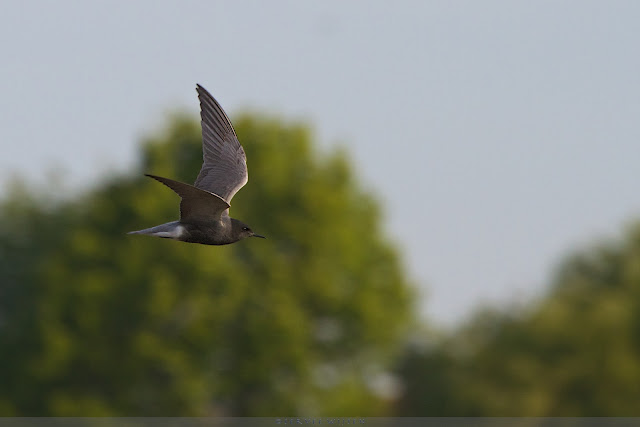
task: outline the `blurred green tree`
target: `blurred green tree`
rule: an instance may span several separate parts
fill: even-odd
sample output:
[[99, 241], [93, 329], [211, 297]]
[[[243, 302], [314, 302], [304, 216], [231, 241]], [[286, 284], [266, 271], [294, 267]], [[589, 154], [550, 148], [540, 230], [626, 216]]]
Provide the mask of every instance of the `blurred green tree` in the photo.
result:
[[[248, 222], [269, 240], [249, 240], [223, 247], [204, 246], [141, 236], [126, 236], [128, 231], [176, 219], [179, 198], [168, 189], [136, 172], [136, 178], [116, 177], [78, 198], [53, 204], [41, 202], [38, 194], [24, 187], [16, 188], [3, 202], [0, 211], [0, 415], [43, 416], [189, 416], [198, 415], [277, 416], [324, 413], [341, 416], [385, 414], [384, 392], [375, 387], [375, 376], [383, 372], [413, 317], [412, 294], [396, 250], [383, 233], [378, 202], [360, 187], [342, 150], [325, 156], [314, 151], [308, 126], [246, 116], [235, 121], [237, 133], [246, 150], [251, 182], [233, 198], [232, 216]], [[201, 142], [199, 122], [176, 115], [166, 130], [144, 142], [141, 170], [192, 183], [201, 165]]]
[[398, 400], [397, 412], [404, 415], [431, 416], [640, 416], [640, 386], [640, 223], [629, 229], [622, 241], [600, 245], [568, 257], [558, 270], [549, 292], [544, 298], [528, 306], [502, 310], [487, 310], [478, 314], [456, 332], [429, 346], [409, 348], [397, 369], [405, 385], [405, 394]]

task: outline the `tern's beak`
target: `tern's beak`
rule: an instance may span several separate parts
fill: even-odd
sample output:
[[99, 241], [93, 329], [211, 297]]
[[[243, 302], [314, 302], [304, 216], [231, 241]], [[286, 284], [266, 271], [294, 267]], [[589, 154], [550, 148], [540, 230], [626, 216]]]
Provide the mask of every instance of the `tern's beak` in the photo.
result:
[[251, 237], [256, 237], [266, 239], [266, 237], [261, 235], [257, 234], [254, 233]]

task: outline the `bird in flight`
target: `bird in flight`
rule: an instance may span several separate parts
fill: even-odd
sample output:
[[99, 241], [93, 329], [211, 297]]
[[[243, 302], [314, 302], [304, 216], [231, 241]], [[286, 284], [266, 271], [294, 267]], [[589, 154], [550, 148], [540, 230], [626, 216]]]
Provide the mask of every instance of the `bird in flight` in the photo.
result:
[[219, 104], [207, 90], [198, 84], [196, 88], [201, 107], [201, 121], [203, 145], [203, 164], [194, 186], [166, 178], [148, 174], [146, 175], [166, 185], [181, 197], [179, 220], [140, 230], [128, 234], [142, 234], [194, 243], [213, 245], [231, 244], [249, 237], [265, 237], [255, 233], [248, 225], [229, 216], [230, 200], [248, 181], [248, 176], [245, 153], [229, 119]]

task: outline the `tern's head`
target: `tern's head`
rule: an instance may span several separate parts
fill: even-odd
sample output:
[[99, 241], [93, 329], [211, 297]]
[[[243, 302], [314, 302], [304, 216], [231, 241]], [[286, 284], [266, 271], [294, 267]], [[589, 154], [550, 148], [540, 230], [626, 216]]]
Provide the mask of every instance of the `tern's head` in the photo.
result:
[[232, 223], [232, 230], [234, 237], [240, 240], [250, 237], [254, 237], [265, 238], [264, 236], [257, 234], [246, 224], [236, 219], [231, 219]]

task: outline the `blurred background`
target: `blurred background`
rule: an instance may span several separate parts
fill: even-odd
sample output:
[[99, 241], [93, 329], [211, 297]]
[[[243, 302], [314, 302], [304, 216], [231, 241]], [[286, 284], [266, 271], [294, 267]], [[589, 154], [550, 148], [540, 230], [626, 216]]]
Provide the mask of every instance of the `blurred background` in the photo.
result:
[[[640, 3], [629, 1], [489, 1], [315, 2], [271, 1], [60, 2], [4, 2], [0, 13], [0, 416], [638, 416], [640, 396], [640, 128], [640, 59], [638, 55]], [[130, 231], [177, 219], [179, 197], [142, 174], [151, 173], [193, 183], [202, 158], [196, 82], [207, 88], [229, 113], [248, 157], [250, 182], [233, 200], [232, 214], [269, 238], [215, 248], [125, 234]]]

